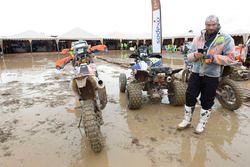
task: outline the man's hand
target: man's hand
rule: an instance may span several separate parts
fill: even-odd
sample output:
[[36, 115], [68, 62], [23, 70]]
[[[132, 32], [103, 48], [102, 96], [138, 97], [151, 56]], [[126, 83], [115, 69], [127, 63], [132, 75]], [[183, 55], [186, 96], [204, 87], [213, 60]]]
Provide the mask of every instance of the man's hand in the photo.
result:
[[210, 64], [214, 62], [214, 56], [212, 55], [208, 55], [204, 56], [204, 59], [206, 64]]
[[194, 58], [197, 59], [203, 58], [204, 54], [200, 53], [194, 53]]

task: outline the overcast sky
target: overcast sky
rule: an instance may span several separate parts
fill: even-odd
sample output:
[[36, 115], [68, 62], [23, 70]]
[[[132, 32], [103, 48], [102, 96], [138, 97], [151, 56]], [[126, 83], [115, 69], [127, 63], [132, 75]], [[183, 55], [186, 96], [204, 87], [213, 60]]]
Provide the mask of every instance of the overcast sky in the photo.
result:
[[[94, 34], [105, 34], [117, 31], [126, 34], [147, 33], [151, 33], [151, 0], [0, 0], [0, 35], [13, 35], [28, 30], [33, 30], [38, 32], [42, 32], [48, 35], [59, 35], [68, 31], [76, 27], [79, 27]], [[250, 0], [229, 0], [225, 1], [219, 0], [161, 0], [162, 11], [163, 33], [165, 35], [184, 33], [191, 29], [197, 32], [204, 27], [204, 21], [207, 15], [214, 14], [219, 16], [222, 27], [225, 31], [246, 30], [250, 30]]]

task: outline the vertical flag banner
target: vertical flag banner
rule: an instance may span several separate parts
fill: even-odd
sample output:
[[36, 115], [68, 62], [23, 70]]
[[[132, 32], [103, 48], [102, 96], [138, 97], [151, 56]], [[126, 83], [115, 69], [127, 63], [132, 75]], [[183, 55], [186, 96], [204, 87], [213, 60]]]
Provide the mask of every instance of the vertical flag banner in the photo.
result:
[[162, 53], [162, 31], [161, 14], [161, 7], [160, 0], [151, 0], [152, 4], [152, 45], [153, 53]]

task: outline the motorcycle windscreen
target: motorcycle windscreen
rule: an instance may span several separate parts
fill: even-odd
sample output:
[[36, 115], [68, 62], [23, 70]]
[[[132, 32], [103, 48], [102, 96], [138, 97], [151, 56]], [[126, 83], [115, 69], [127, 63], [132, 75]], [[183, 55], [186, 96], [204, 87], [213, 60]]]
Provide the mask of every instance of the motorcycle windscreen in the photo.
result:
[[161, 14], [161, 9], [160, 0], [151, 0], [152, 4], [152, 52], [155, 53], [162, 53], [162, 48], [161, 50], [162, 42], [162, 31]]

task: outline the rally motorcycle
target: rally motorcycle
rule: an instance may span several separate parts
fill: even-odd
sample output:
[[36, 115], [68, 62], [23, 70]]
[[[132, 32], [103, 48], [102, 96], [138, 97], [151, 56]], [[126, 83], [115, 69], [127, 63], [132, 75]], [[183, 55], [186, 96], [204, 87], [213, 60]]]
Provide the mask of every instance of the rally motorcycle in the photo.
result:
[[[240, 87], [236, 82], [231, 79], [230, 75], [232, 75], [238, 63], [236, 61], [236, 63], [229, 65], [223, 66], [222, 69], [221, 76], [219, 79], [219, 83], [218, 87], [216, 91], [216, 97], [221, 105], [225, 108], [232, 111], [236, 110], [240, 108], [243, 102], [243, 94]], [[192, 72], [192, 68], [193, 64], [185, 57], [184, 56], [185, 68], [182, 73], [182, 81], [185, 83], [187, 83], [189, 79]]]
[[[56, 67], [58, 69], [62, 69], [67, 63], [72, 62], [74, 69], [74, 73], [71, 85], [74, 92], [79, 100], [81, 107], [81, 116], [79, 124], [79, 129], [82, 121], [83, 127], [86, 135], [89, 140], [91, 145], [91, 149], [96, 153], [101, 151], [103, 147], [102, 144], [102, 137], [100, 127], [103, 123], [102, 111], [105, 107], [107, 103], [107, 98], [105, 86], [102, 80], [98, 77], [98, 73], [95, 65], [93, 61], [93, 57], [92, 53], [96, 51], [104, 50], [106, 47], [102, 45], [98, 46], [88, 49], [88, 45], [86, 41], [81, 41], [77, 42], [73, 42], [73, 48], [67, 51], [74, 53], [69, 56], [58, 61], [57, 60]], [[68, 52], [64, 50], [63, 52]]]
[[163, 89], [168, 89], [168, 97], [171, 105], [183, 105], [185, 98], [185, 85], [181, 82], [175, 80], [174, 75], [183, 69], [178, 69], [174, 70], [169, 67], [163, 67], [161, 59], [161, 55], [153, 54], [148, 54], [148, 52], [140, 50], [142, 51], [135, 57], [135, 64], [132, 65], [131, 70], [132, 68], [131, 76], [127, 78], [125, 73], [121, 73], [119, 79], [120, 92], [126, 92], [128, 101], [128, 109], [137, 109], [141, 108], [143, 99], [142, 95], [142, 91], [146, 91], [149, 98], [152, 102], [156, 103], [161, 101], [164, 94]]

